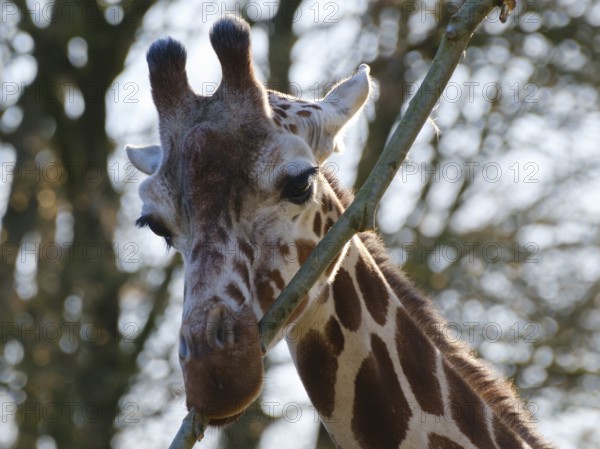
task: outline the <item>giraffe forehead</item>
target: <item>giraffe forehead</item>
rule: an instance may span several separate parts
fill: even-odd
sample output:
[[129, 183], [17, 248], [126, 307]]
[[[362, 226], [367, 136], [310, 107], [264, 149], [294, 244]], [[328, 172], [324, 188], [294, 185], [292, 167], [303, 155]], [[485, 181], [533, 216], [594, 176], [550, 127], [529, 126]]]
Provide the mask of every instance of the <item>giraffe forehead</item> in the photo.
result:
[[245, 197], [254, 190], [253, 168], [267, 143], [268, 134], [258, 129], [252, 129], [242, 126], [234, 133], [223, 133], [205, 126], [196, 126], [189, 134], [183, 143], [178, 162], [181, 177], [178, 181], [181, 189], [181, 198], [192, 219], [199, 214], [210, 220], [225, 218], [226, 223], [231, 223], [230, 213], [239, 214]]
[[[185, 179], [189, 179], [191, 184], [196, 184], [199, 178], [206, 183], [206, 179], [213, 182], [222, 179], [227, 180], [233, 168], [239, 173], [237, 177], [248, 178], [251, 168], [257, 161], [268, 145], [269, 136], [267, 131], [260, 127], [254, 127], [243, 124], [228, 132], [210, 126], [200, 125], [193, 127], [183, 141], [179, 160]], [[236, 178], [228, 180], [235, 182]]]
[[297, 136], [279, 132], [267, 126], [254, 126], [245, 124], [228, 133], [215, 128], [199, 125], [189, 133], [183, 144], [178, 163], [182, 174], [183, 192], [187, 201], [195, 201], [202, 195], [209, 193], [213, 196], [222, 197], [220, 201], [236, 200], [236, 196], [255, 191], [268, 191], [278, 185], [283, 177], [296, 174], [315, 163], [313, 154], [305, 142]]

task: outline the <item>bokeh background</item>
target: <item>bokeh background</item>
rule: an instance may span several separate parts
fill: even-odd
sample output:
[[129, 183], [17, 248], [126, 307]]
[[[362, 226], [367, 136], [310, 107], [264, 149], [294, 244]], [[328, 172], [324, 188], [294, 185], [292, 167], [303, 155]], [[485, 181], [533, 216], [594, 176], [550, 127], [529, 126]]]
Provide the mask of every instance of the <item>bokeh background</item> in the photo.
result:
[[[153, 40], [170, 34], [187, 45], [189, 80], [196, 91], [208, 94], [218, 85], [221, 70], [206, 38], [212, 22], [230, 12], [251, 21], [254, 58], [258, 74], [270, 87], [308, 99], [319, 98], [335, 80], [350, 75], [362, 61], [370, 64], [378, 88], [366, 110], [347, 131], [345, 152], [332, 158], [332, 166], [347, 187], [360, 186], [429, 66], [446, 23], [458, 4], [435, 1], [195, 1], [16, 1], [0, 0], [0, 46], [0, 448], [156, 448], [168, 446], [186, 411], [176, 347], [183, 289], [180, 257], [147, 231], [133, 228], [141, 206], [136, 191], [144, 177], [125, 160], [124, 144], [157, 143], [157, 119], [150, 95], [144, 54]], [[378, 226], [394, 257], [448, 319], [447, 335], [465, 340], [498, 371], [514, 380], [542, 432], [560, 448], [600, 447], [600, 117], [600, 2], [592, 0], [538, 0], [521, 3], [505, 25], [500, 23], [497, 10], [479, 28], [433, 114], [416, 143], [378, 211]], [[318, 422], [283, 345], [279, 345], [268, 358], [265, 391], [243, 419], [223, 432], [209, 431], [200, 448], [333, 448]]]

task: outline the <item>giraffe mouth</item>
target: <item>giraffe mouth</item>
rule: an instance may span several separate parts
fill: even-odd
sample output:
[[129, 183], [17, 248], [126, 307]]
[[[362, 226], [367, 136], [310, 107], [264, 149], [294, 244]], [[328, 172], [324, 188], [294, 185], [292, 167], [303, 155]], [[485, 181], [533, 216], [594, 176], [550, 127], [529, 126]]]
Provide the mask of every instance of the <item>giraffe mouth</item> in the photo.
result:
[[[235, 379], [228, 379], [229, 386], [224, 390], [219, 388], [220, 386], [202, 379], [198, 382], [185, 382], [186, 393], [188, 397], [187, 404], [188, 409], [194, 408], [199, 414], [207, 419], [210, 426], [221, 427], [231, 424], [241, 418], [260, 393], [262, 386], [262, 360], [259, 360], [260, 371], [249, 372], [240, 383], [236, 383]], [[231, 370], [239, 373], [241, 368]], [[184, 379], [188, 376], [184, 375]]]
[[238, 420], [245, 414], [245, 410], [240, 411], [240, 412], [228, 417], [222, 418], [210, 419], [208, 423], [209, 426], [217, 427], [221, 427], [226, 426], [232, 424]]

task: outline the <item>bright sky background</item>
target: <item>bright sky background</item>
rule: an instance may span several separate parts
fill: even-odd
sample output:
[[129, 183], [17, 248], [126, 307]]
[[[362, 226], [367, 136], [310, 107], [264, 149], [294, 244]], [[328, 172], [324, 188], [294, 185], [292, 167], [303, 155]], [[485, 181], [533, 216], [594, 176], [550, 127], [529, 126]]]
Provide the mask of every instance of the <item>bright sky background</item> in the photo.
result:
[[[478, 161], [471, 198], [453, 218], [452, 226], [458, 229], [477, 229], [503, 220], [516, 210], [525, 210], [557, 180], [562, 177], [572, 161], [590, 159], [598, 169], [597, 143], [600, 139], [599, 116], [596, 91], [575, 91], [566, 86], [558, 92], [542, 89], [534, 92], [533, 100], [543, 102], [545, 115], [541, 116], [534, 111], [518, 118], [510, 128], [499, 120], [498, 127], [505, 127], [510, 148], [501, 148], [504, 142], [479, 140], [482, 119], [491, 106], [482, 87], [495, 82], [501, 86], [504, 101], [512, 101], [517, 94], [521, 100], [530, 93], [526, 83], [533, 69], [532, 63], [525, 58], [511, 58], [501, 40], [493, 50], [494, 64], [470, 68], [464, 64], [459, 65], [450, 83], [454, 90], [448, 89], [433, 116], [442, 133], [436, 137], [433, 127], [427, 124], [410, 153], [410, 170], [397, 177], [386, 196], [379, 212], [381, 230], [390, 233], [398, 231], [411, 214], [422, 185], [422, 164], [430, 163], [433, 155], [430, 139], [439, 138], [442, 155], [462, 169], [456, 176], [467, 176], [470, 161]], [[199, 21], [186, 2], [176, 2], [170, 6], [158, 5], [147, 16], [144, 27], [130, 53], [125, 71], [116, 81], [121, 84], [134, 81], [139, 87], [138, 104], [110, 103], [107, 128], [117, 143], [115, 162], [126, 163], [118, 149], [125, 143], [152, 143], [157, 141], [155, 111], [151, 101], [144, 54], [152, 40], [168, 34], [184, 42], [188, 50], [188, 75], [195, 90], [202, 92], [203, 83], [218, 83], [220, 74], [218, 62], [208, 42], [207, 35], [210, 25], [218, 16]], [[302, 35], [292, 53], [294, 59], [289, 79], [307, 88], [317, 81], [333, 81], [351, 73], [361, 61], [344, 60], [344, 43], [358, 31], [358, 22], [351, 20], [338, 24], [325, 32], [311, 30], [316, 26], [307, 13], [314, 4], [306, 3], [301, 6], [304, 16], [294, 29]], [[285, 348], [279, 345], [274, 356], [281, 364], [269, 372], [265, 386], [265, 401], [303, 404], [303, 420], [293, 423], [283, 421], [264, 434], [262, 447], [312, 448], [317, 429], [305, 394]], [[552, 397], [540, 397], [540, 430], [563, 449], [575, 448], [572, 442], [574, 433], [589, 431], [600, 419], [600, 412], [584, 407], [574, 407], [560, 414], [552, 406]], [[565, 223], [567, 233], [590, 233], [600, 220], [599, 183], [586, 183], [586, 189], [564, 192], [556, 201], [556, 215], [569, 214], [572, 218], [572, 224]], [[117, 447], [128, 447], [131, 443], [154, 448], [158, 438], [167, 443], [171, 437], [156, 429], [175, 428], [175, 423], [186, 413], [179, 396], [162, 416], [163, 424], [147, 422], [125, 427], [119, 437]], [[160, 264], [164, 262], [164, 246], [155, 238], [130, 229], [126, 224], [135, 220], [139, 205], [135, 185], [125, 186], [122, 238], [139, 241], [145, 264]], [[346, 140], [346, 152], [331, 159], [340, 166], [339, 175], [344, 185], [351, 186], [372, 107], [350, 127]], [[446, 218], [445, 209], [461, 184], [442, 180], [432, 186], [430, 215], [422, 221], [421, 230], [434, 236]], [[550, 242], [567, 238], [560, 228], [532, 226], [521, 228], [523, 241]], [[263, 29], [254, 29], [253, 48], [259, 75], [263, 76], [267, 53], [267, 37]], [[584, 120], [568, 130], [561, 121], [575, 105], [587, 113]], [[340, 2], [340, 17], [359, 13], [365, 8], [362, 2]], [[526, 45], [533, 56], [544, 52], [544, 39], [533, 35]], [[414, 78], [417, 85], [428, 67], [424, 64], [415, 64]], [[589, 254], [589, 259], [580, 265], [600, 267], [600, 254]], [[489, 345], [485, 354], [493, 361], [501, 346]], [[485, 25], [488, 33], [499, 34], [504, 28], [494, 23]], [[211, 447], [218, 441], [210, 432], [202, 447]], [[329, 60], [336, 58], [338, 71], [331, 74]], [[467, 93], [469, 83], [477, 83], [469, 100]], [[174, 312], [172, 327], [176, 329], [179, 314]], [[586, 216], [590, 223], [579, 222], [579, 216]], [[489, 171], [483, 174], [480, 167], [489, 164]], [[505, 311], [509, 324], [515, 315]], [[146, 386], [138, 394], [145, 396]], [[133, 388], [132, 397], [139, 399]]]
[[[600, 183], [596, 182], [599, 169], [600, 116], [597, 91], [583, 86], [560, 86], [529, 91], [526, 83], [534, 67], [529, 59], [512, 57], [499, 36], [486, 65], [459, 65], [445, 95], [432, 117], [442, 132], [438, 135], [430, 124], [425, 126], [411, 152], [407, 168], [392, 184], [378, 213], [381, 231], [395, 234], [407, 220], [414, 219], [415, 202], [423, 185], [423, 167], [433, 159], [432, 139], [437, 139], [450, 176], [465, 177], [470, 163], [478, 161], [474, 184], [469, 189], [468, 199], [451, 219], [451, 227], [464, 231], [480, 229], [491, 223], [501, 223], [517, 211], [526, 211], [559, 180], [572, 179], [572, 188], [562, 190], [533, 212], [550, 219], [547, 224], [524, 224], [519, 231], [521, 242], [535, 242], [542, 247], [594, 238], [600, 219]], [[132, 226], [142, 206], [136, 192], [143, 175], [136, 175], [127, 183], [128, 165], [123, 148], [126, 143], [149, 144], [158, 142], [156, 113], [151, 98], [144, 53], [155, 39], [169, 35], [185, 43], [188, 53], [187, 71], [192, 87], [199, 93], [219, 82], [219, 63], [208, 42], [208, 29], [226, 10], [224, 3], [178, 1], [160, 2], [149, 11], [128, 56], [125, 69], [115, 81], [115, 90], [107, 95], [108, 116], [106, 127], [116, 146], [110, 163], [118, 175], [114, 186], [124, 193], [115, 242], [136, 242], [139, 246], [138, 263], [121, 265], [130, 271], [163, 266], [174, 254], [165, 250], [164, 243], [146, 230], [140, 231]], [[176, 351], [183, 288], [180, 275], [172, 287], [172, 298], [164, 321], [140, 358], [140, 376], [123, 400], [124, 417], [114, 447], [167, 447], [186, 412]], [[307, 100], [315, 95], [309, 86], [347, 76], [362, 62], [345, 59], [347, 41], [351, 41], [361, 25], [357, 19], [338, 20], [358, 15], [365, 10], [365, 1], [335, 2], [336, 9], [325, 9], [324, 2], [303, 2], [300, 17], [293, 29], [301, 36], [292, 53], [294, 59], [289, 78], [302, 88]], [[267, 374], [264, 401], [283, 404], [274, 411], [279, 416], [285, 404], [300, 404], [303, 417], [282, 420], [264, 434], [260, 448], [285, 447], [291, 449], [313, 447], [318, 424], [284, 345], [279, 345], [270, 356], [275, 365]], [[573, 435], [590, 431], [590, 447], [600, 444], [598, 394], [573, 399], [573, 406], [559, 413], [553, 403], [561, 391], [547, 390], [534, 399], [540, 404], [539, 429], [561, 449], [575, 449]], [[496, 125], [507, 139], [479, 138], [491, 105], [482, 86], [498, 82], [507, 105], [519, 94], [519, 102], [533, 92], [531, 109], [508, 124], [498, 116]], [[571, 261], [568, 270], [549, 257], [523, 275], [538, 278], [548, 291], [548, 301], [565, 298], [552, 289], [552, 277], [573, 268], [587, 282], [600, 278], [600, 254], [592, 250]], [[442, 179], [433, 185], [428, 199], [429, 208], [419, 227], [424, 234], [436, 236], [447, 218], [447, 210], [461, 184]], [[347, 132], [346, 152], [334, 156], [343, 185], [352, 185], [369, 117], [374, 113], [371, 105]], [[141, 320], [147, 312], [143, 298], [133, 290], [122, 302], [122, 322]], [[31, 58], [23, 57], [4, 69], [3, 80], [30, 80], [37, 67]], [[253, 29], [253, 50], [260, 77], [265, 78], [268, 39], [264, 29]], [[523, 44], [530, 60], [545, 57], [549, 45], [540, 34], [532, 33]], [[0, 448], [14, 435], [14, 425], [0, 421]], [[31, 287], [36, 267], [22, 266], [20, 270], [23, 288]], [[481, 350], [490, 361], [505, 359], [500, 345]], [[428, 66], [415, 60], [412, 74], [417, 85], [421, 81]], [[578, 65], [586, 62], [577, 51], [569, 51], [564, 64]], [[201, 448], [215, 448], [219, 439], [214, 431], [208, 432]], [[0, 184], [0, 213], [5, 209], [8, 183]], [[496, 23], [487, 23], [484, 31], [498, 35], [505, 30]], [[585, 353], [590, 366], [600, 370], [600, 357]], [[14, 160], [10, 149], [0, 148], [1, 162]], [[134, 422], [127, 421], [128, 404], [136, 404]], [[337, 22], [322, 30], [322, 22], [328, 14]], [[42, 440], [37, 447], [52, 449], [52, 441]], [[263, 5], [251, 14], [268, 14], [268, 7]], [[469, 100], [466, 85], [478, 83]], [[150, 268], [148, 282], [160, 282]], [[450, 293], [440, 300], [442, 305], [451, 303]], [[488, 164], [491, 171], [483, 173], [480, 168]], [[502, 285], [503, 279], [494, 279], [492, 285]], [[497, 321], [508, 311], [498, 310]], [[531, 372], [532, 383], [536, 382], [536, 371]], [[514, 315], [506, 315], [507, 323], [514, 319]], [[77, 115], [77, 102], [70, 106]], [[423, 22], [423, 32], [431, 25]], [[128, 93], [133, 102], [124, 101]], [[318, 10], [320, 21], [313, 20]], [[412, 38], [419, 40], [418, 29]], [[337, 61], [332, 71], [330, 61]]]

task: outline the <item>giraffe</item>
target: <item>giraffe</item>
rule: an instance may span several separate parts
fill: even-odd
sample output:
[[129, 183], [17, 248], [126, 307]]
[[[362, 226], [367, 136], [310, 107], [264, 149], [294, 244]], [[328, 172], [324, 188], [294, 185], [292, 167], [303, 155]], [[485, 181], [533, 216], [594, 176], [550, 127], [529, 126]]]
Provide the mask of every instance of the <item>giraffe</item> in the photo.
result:
[[[252, 67], [249, 26], [243, 20], [227, 16], [214, 24], [209, 36], [222, 68], [222, 84], [210, 97], [195, 94], [187, 82], [185, 48], [171, 37], [154, 42], [147, 54], [153, 99], [159, 116], [160, 145], [126, 148], [132, 164], [148, 176], [138, 190], [144, 206], [137, 225], [146, 226], [182, 254], [185, 269], [183, 309], [178, 350], [187, 403], [216, 427], [232, 423], [259, 395], [263, 381], [263, 355], [259, 344], [257, 323], [315, 246], [349, 204], [352, 195], [340, 188], [334, 176], [322, 167], [329, 156], [340, 148], [340, 135], [351, 118], [360, 113], [372, 90], [368, 66], [362, 64], [353, 75], [337, 84], [323, 99], [314, 102], [298, 100], [265, 88], [256, 78]], [[310, 399], [337, 447], [370, 449], [407, 448], [450, 449], [551, 448], [535, 430], [513, 387], [493, 374], [462, 345], [449, 340], [442, 331], [443, 319], [390, 260], [375, 233], [361, 233], [348, 242], [306, 295], [288, 322], [285, 336], [292, 358]]]

